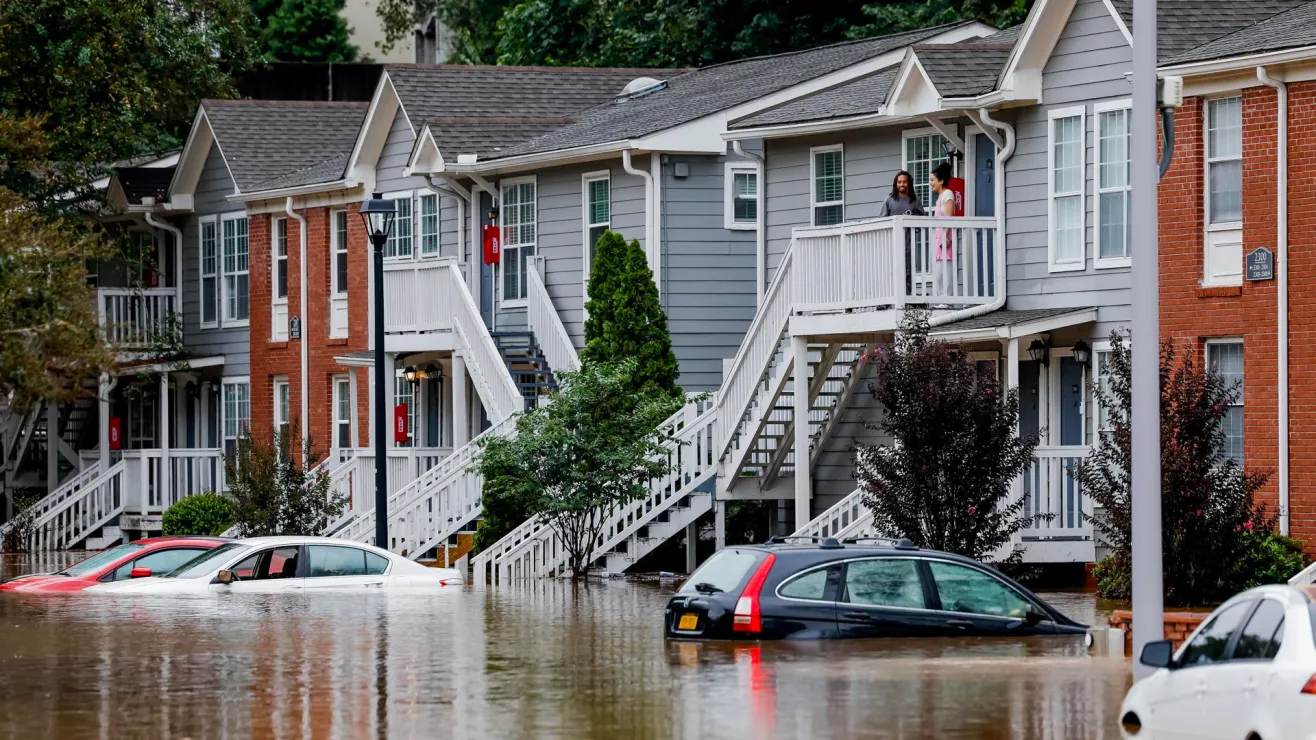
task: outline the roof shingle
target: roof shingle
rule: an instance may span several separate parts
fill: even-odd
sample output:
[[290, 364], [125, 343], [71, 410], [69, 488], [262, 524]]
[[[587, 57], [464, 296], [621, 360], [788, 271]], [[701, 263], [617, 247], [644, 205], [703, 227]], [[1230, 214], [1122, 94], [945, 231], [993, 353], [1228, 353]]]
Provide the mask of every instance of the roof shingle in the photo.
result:
[[923, 44], [914, 46], [914, 53], [940, 95], [949, 98], [974, 96], [992, 91], [996, 87], [999, 75], [1013, 48], [1009, 43], [946, 44], [945, 45]]
[[1226, 58], [1243, 54], [1254, 54], [1316, 44], [1316, 2], [1307, 2], [1241, 28], [1233, 32], [1181, 53], [1163, 60], [1163, 64], [1177, 64]]
[[[239, 190], [245, 192], [268, 188], [269, 182], [290, 182], [280, 187], [331, 181], [341, 177], [347, 156], [353, 147], [368, 104], [352, 102], [226, 100], [205, 100], [202, 104], [223, 155]], [[339, 159], [336, 173], [329, 162]]]

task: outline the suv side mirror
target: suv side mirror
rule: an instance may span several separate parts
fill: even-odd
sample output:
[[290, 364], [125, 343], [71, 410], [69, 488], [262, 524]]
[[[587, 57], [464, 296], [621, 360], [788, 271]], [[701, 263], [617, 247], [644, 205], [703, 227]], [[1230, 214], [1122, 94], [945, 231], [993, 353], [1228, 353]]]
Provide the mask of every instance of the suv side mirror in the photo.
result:
[[130, 572], [130, 578], [134, 579], [152, 576], [152, 571], [150, 568], [142, 567], [133, 567]]
[[217, 574], [216, 581], [222, 584], [230, 584], [236, 580], [237, 580], [233, 571], [222, 569]]
[[1173, 668], [1173, 659], [1174, 647], [1172, 642], [1168, 640], [1160, 640], [1145, 644], [1140, 657], [1140, 661], [1143, 665], [1155, 668]]

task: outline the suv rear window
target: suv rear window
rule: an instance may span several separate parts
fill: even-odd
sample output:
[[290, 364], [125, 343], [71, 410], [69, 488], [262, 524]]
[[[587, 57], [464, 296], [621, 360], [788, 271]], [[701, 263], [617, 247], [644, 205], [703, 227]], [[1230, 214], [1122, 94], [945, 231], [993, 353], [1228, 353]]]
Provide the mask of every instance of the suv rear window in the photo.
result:
[[714, 592], [731, 592], [737, 590], [755, 564], [760, 560], [762, 552], [753, 550], [725, 549], [715, 554], [699, 568], [695, 572], [682, 586], [679, 593]]

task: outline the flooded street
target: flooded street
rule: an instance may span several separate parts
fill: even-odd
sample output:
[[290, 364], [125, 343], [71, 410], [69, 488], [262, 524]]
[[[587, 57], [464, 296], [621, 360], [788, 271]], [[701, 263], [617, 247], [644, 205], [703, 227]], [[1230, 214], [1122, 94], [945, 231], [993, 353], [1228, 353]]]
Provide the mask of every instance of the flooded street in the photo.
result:
[[[1126, 662], [1088, 659], [1080, 639], [881, 641], [739, 645], [666, 643], [661, 628], [662, 607], [674, 586], [615, 581], [573, 589], [568, 583], [544, 581], [482, 591], [467, 589], [432, 596], [363, 594], [135, 599], [85, 595], [30, 597], [0, 594], [0, 738], [240, 737], [671, 738], [1118, 738], [1116, 711], [1130, 678]], [[1063, 611], [1086, 624], [1103, 618], [1090, 594], [1041, 594]], [[5, 560], [4, 578], [32, 569], [32, 563]]]

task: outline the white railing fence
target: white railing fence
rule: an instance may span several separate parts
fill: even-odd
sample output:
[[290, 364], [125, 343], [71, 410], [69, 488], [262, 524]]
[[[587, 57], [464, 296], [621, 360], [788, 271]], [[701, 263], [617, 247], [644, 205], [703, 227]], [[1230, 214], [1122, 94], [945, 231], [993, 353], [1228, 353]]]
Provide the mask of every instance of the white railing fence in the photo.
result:
[[[32, 504], [28, 509], [33, 517], [40, 519], [57, 507], [80, 492], [99, 478], [99, 462], [88, 462], [82, 470], [72, 475], [53, 491]], [[0, 527], [0, 535], [8, 530], [12, 523], [7, 523]]]
[[109, 344], [124, 347], [145, 347], [166, 330], [169, 315], [176, 312], [174, 288], [131, 289], [127, 288], [99, 288], [97, 297], [99, 323]]
[[456, 259], [444, 259], [408, 260], [384, 263], [384, 286], [386, 333], [451, 330], [453, 303], [458, 299], [448, 275], [449, 269], [455, 269]]
[[871, 511], [862, 501], [863, 489], [857, 489], [794, 532], [793, 536], [810, 537], [831, 537], [839, 539], [862, 536], [873, 536], [872, 526], [873, 518]]
[[33, 521], [28, 545], [30, 551], [69, 550], [124, 511], [124, 482], [125, 461], [121, 461], [81, 487], [76, 494], [67, 496], [57, 505], [52, 507]]
[[1074, 476], [1074, 472], [1091, 449], [1086, 446], [1062, 446], [1040, 447], [1036, 449], [1034, 463], [1024, 472], [1021, 483], [1021, 493], [1025, 502], [1023, 514], [1027, 516], [1049, 516], [1049, 520], [1035, 522], [1033, 528], [1024, 531], [1025, 536], [1053, 536], [1070, 532], [1091, 532], [1092, 502], [1083, 493], [1081, 484]]
[[858, 221], [823, 227], [796, 228], [793, 239], [798, 269], [794, 271], [796, 310], [804, 313], [876, 308], [883, 306], [898, 308], [910, 303], [930, 305], [969, 305], [987, 303], [995, 298], [997, 219], [991, 218], [906, 216]]
[[124, 511], [135, 514], [159, 514], [181, 499], [190, 495], [212, 491], [219, 492], [226, 490], [223, 450], [216, 448], [180, 448], [167, 451], [160, 449], [125, 450], [122, 454], [124, 465]]
[[[337, 524], [348, 518], [353, 518], [373, 510], [375, 502], [375, 451], [371, 448], [352, 449], [348, 459], [330, 468], [331, 492], [346, 496], [347, 505]], [[451, 448], [438, 448], [419, 447], [415, 448], [394, 448], [387, 451], [387, 487], [391, 501], [401, 491], [409, 487], [426, 473], [442, 463], [453, 453]], [[331, 524], [331, 530], [337, 528]]]
[[550, 367], [555, 372], [580, 370], [580, 361], [576, 350], [551, 299], [543, 280], [544, 258], [535, 256], [532, 269], [527, 271], [529, 278], [527, 316], [529, 326]]
[[524, 399], [508, 371], [499, 351], [485, 325], [482, 317], [462, 279], [461, 273], [455, 265], [448, 265], [448, 283], [453, 289], [454, 300], [451, 309], [454, 330], [459, 336], [465, 355], [467, 369], [480, 392], [480, 396], [490, 417], [496, 424], [524, 409]]

